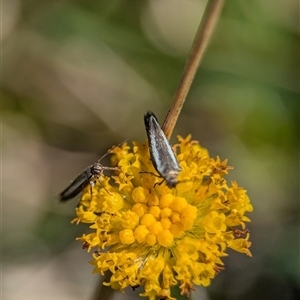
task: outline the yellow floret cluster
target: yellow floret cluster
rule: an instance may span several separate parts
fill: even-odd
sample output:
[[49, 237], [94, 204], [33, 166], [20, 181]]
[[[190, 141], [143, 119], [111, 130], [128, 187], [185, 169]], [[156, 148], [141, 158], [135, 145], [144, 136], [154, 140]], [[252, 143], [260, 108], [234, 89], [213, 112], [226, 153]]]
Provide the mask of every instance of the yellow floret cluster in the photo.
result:
[[252, 206], [245, 190], [232, 181], [230, 187], [224, 178], [230, 168], [226, 160], [222, 162], [219, 158], [213, 159], [209, 157], [208, 151], [188, 136], [187, 138], [178, 137], [179, 143], [173, 147], [182, 170], [179, 174], [177, 187], [171, 189], [159, 178], [151, 162], [147, 143], [133, 142], [132, 148], [125, 144], [112, 150], [112, 164], [121, 168], [117, 175], [110, 177], [103, 176], [94, 186], [91, 195], [90, 187], [86, 187], [76, 211], [77, 215], [73, 222], [90, 223], [91, 232], [78, 238], [88, 250], [94, 249], [92, 264], [95, 266], [94, 272], [103, 274], [109, 270], [112, 274], [110, 281], [105, 284], [122, 291], [127, 287], [143, 286], [145, 291], [141, 295], [153, 300], [157, 298], [172, 299], [171, 286], [179, 285], [182, 294], [188, 295], [195, 285], [208, 286], [210, 282], [223, 267], [222, 257], [227, 256], [226, 249], [230, 248], [234, 250], [251, 256], [250, 250], [249, 233], [245, 224], [251, 220], [244, 214], [252, 211]]

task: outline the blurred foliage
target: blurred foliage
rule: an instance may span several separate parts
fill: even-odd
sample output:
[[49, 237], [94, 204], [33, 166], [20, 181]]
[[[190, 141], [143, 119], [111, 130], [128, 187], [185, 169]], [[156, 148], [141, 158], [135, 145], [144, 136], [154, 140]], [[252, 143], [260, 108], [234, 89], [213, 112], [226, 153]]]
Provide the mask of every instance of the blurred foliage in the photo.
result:
[[[146, 139], [142, 118], [146, 110], [153, 110], [162, 122], [181, 76], [188, 52], [205, 6], [205, 0], [180, 1], [152, 0], [71, 1], [4, 0], [2, 6], [2, 186], [2, 212], [3, 294], [5, 299], [89, 299], [95, 284], [91, 266], [87, 264], [89, 257], [73, 239], [84, 231], [84, 227], [71, 225], [76, 200], [61, 206], [55, 197], [81, 170], [98, 159], [108, 148], [126, 138], [142, 141]], [[208, 289], [200, 289], [193, 293], [194, 298], [217, 300], [226, 299], [299, 299], [299, 42], [298, 2], [280, 0], [250, 1], [227, 1], [219, 23], [194, 82], [175, 131], [172, 143], [177, 133], [186, 136], [189, 132], [216, 157], [229, 158], [229, 164], [235, 168], [230, 177], [248, 190], [255, 209], [250, 226], [253, 258], [246, 258], [233, 253], [225, 259], [226, 267]], [[117, 299], [137, 297], [138, 291], [127, 292]]]

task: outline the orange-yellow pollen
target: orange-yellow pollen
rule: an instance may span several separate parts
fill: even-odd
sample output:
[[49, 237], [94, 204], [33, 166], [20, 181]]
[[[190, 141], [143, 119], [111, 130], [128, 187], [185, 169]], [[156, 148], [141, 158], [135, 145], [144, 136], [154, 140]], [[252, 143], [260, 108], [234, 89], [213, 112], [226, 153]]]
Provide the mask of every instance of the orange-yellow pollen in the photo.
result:
[[174, 223], [179, 223], [180, 221], [180, 215], [177, 213], [172, 213], [172, 214], [170, 218], [173, 224]]
[[134, 236], [133, 235], [133, 231], [130, 229], [125, 229], [121, 231], [120, 230], [119, 235], [120, 241], [124, 244], [132, 244], [135, 240]]
[[[133, 236], [139, 244], [140, 243], [144, 242], [151, 246], [157, 243], [165, 247], [169, 247], [173, 242], [174, 237], [179, 237], [183, 235], [185, 231], [191, 229], [197, 216], [197, 208], [194, 206], [189, 204], [185, 198], [181, 197], [175, 197], [171, 194], [163, 194], [159, 199], [155, 194], [146, 192], [144, 188], [135, 188], [133, 192], [136, 204], [133, 205], [132, 210], [123, 213], [122, 227], [133, 230], [133, 235], [126, 239], [127, 243], [131, 242]], [[153, 205], [149, 205], [150, 202]]]
[[149, 234], [149, 231], [145, 225], [139, 225], [134, 231], [134, 236], [136, 240], [140, 243], [145, 242], [145, 239], [148, 234]]
[[160, 203], [159, 204], [160, 208], [163, 208], [161, 209], [168, 207], [169, 207], [172, 202], [174, 198], [175, 197], [171, 194], [163, 194], [160, 199]]
[[174, 211], [180, 213], [182, 210], [187, 204], [187, 200], [185, 198], [179, 197], [175, 197], [170, 205], [170, 208]]
[[135, 228], [139, 221], [139, 217], [136, 213], [129, 210], [124, 213], [123, 212], [122, 225], [125, 228], [131, 229]]
[[161, 231], [163, 230], [161, 223], [162, 222], [156, 222], [152, 223], [149, 227], [149, 230], [152, 234], [156, 235]]
[[157, 220], [155, 218], [152, 214], [147, 213], [149, 214], [145, 214], [141, 219], [140, 224], [143, 225], [147, 226], [148, 227]]
[[150, 233], [146, 236], [146, 243], [151, 246], [155, 245], [156, 243], [156, 236]]
[[162, 209], [161, 212], [161, 217], [164, 218], [170, 217], [172, 213], [172, 210], [168, 207], [166, 207]]
[[149, 193], [148, 189], [147, 189], [143, 187], [139, 186], [140, 187], [136, 187], [132, 192], [132, 199], [137, 203], [147, 203], [147, 197]]
[[173, 241], [173, 236], [169, 229], [165, 229], [161, 231], [157, 234], [157, 240], [160, 245], [164, 247], [170, 247], [172, 245]]
[[169, 229], [172, 224], [171, 220], [168, 218], [162, 218], [160, 221], [163, 229]]
[[141, 217], [146, 213], [148, 212], [148, 208], [147, 205], [140, 203], [135, 203], [137, 204], [133, 205], [132, 210], [134, 212], [140, 217]]
[[161, 218], [160, 217], [161, 209], [157, 206], [151, 206], [149, 209], [149, 214], [151, 214], [157, 219]]

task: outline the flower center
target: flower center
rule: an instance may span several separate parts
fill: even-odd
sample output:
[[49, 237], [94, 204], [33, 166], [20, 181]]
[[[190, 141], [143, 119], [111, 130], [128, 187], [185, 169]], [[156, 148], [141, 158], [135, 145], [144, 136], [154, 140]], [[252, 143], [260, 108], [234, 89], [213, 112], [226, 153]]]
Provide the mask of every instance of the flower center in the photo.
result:
[[122, 225], [124, 229], [119, 232], [120, 241], [125, 244], [131, 244], [136, 241], [139, 243], [145, 243], [151, 246], [158, 244], [164, 247], [171, 247], [174, 239], [183, 236], [186, 231], [192, 229], [197, 213], [197, 208], [189, 204], [185, 198], [175, 196], [171, 194], [165, 194], [160, 197], [160, 199], [155, 195], [150, 194], [148, 190], [142, 187], [136, 187], [132, 193], [132, 197], [135, 202], [131, 210], [129, 210], [123, 213], [123, 218]]

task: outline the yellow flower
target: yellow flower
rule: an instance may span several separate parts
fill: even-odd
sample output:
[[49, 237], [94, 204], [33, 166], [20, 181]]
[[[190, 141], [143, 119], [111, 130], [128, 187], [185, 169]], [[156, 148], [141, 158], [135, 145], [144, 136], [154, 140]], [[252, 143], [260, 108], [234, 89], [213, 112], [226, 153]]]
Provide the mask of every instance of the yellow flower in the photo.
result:
[[217, 273], [223, 269], [222, 257], [227, 256], [226, 249], [230, 248], [234, 250], [251, 256], [249, 234], [245, 224], [250, 221], [244, 214], [253, 210], [245, 190], [232, 181], [231, 187], [224, 178], [231, 168], [227, 166], [227, 160], [221, 161], [219, 157], [215, 159], [209, 157], [208, 151], [196, 141], [192, 141], [190, 136], [183, 138], [178, 136], [179, 144], [174, 146], [182, 170], [178, 177], [179, 184], [171, 190], [165, 183], [159, 184], [162, 179], [147, 172], [157, 174], [151, 162], [147, 143], [133, 142], [132, 149], [126, 144], [113, 150], [112, 163], [120, 168], [119, 174], [110, 178], [104, 176], [94, 185], [91, 196], [90, 185], [84, 191], [79, 206], [76, 210], [77, 216], [73, 222], [90, 223], [92, 232], [78, 238], [89, 251], [94, 248], [92, 263], [95, 267], [94, 272], [103, 274], [109, 270], [112, 274], [110, 281], [104, 284], [113, 288], [122, 290], [129, 286], [134, 287], [143, 286], [145, 291], [141, 295], [153, 300], [157, 298], [172, 299], [171, 286], [179, 285], [182, 294], [188, 295], [195, 285], [208, 286]]

